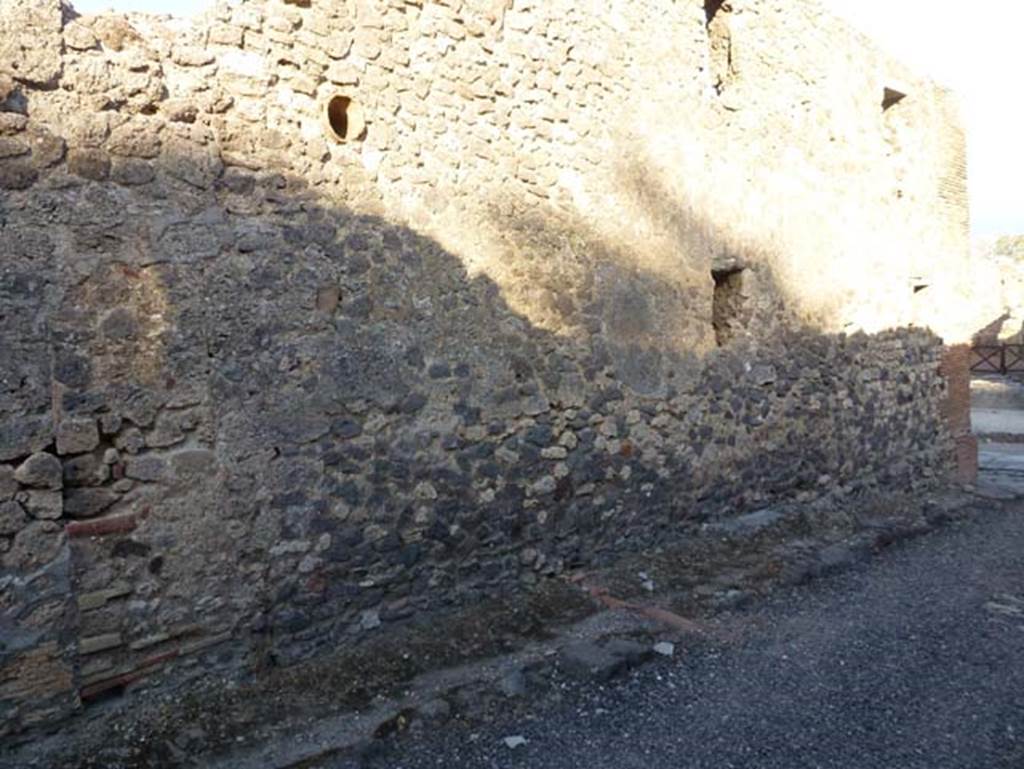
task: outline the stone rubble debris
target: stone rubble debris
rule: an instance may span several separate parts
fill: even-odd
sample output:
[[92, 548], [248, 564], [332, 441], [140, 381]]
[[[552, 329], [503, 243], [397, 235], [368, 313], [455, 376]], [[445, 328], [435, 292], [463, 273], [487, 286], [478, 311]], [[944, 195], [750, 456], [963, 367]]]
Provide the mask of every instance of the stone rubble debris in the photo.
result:
[[675, 653], [675, 644], [668, 642], [659, 642], [654, 645], [653, 649], [656, 654], [667, 657], [672, 657]]

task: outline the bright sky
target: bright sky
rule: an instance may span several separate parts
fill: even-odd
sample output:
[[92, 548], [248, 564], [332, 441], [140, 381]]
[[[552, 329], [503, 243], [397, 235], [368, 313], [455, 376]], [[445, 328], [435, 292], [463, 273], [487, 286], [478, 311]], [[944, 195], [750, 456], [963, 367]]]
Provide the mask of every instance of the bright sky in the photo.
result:
[[[1019, 0], [993, 0], [971, 3], [960, 0], [821, 0], [876, 39], [883, 47], [915, 68], [952, 87], [960, 96], [969, 133], [969, 168], [973, 231], [977, 235], [1024, 232], [1024, 101], [1020, 94], [1019, 78], [1024, 74], [1024, 43], [1020, 40], [1024, 24], [1024, 3]], [[73, 0], [74, 7], [82, 13], [110, 8], [190, 15], [211, 5], [211, 0]]]

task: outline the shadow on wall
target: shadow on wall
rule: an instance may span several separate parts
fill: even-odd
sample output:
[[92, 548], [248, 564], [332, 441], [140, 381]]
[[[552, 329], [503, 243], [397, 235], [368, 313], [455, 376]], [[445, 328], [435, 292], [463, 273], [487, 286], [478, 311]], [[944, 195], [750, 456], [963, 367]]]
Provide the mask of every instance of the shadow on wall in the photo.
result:
[[[797, 299], [780, 287], [772, 272], [772, 258], [763, 247], [755, 258], [736, 245], [730, 228], [684, 206], [685, 192], [674, 194], [661, 181], [663, 174], [650, 162], [639, 162], [616, 169], [617, 200], [625, 201], [619, 222], [597, 225], [562, 207], [547, 204], [523, 206], [521, 201], [504, 201], [492, 207], [487, 227], [500, 235], [495, 239], [506, 251], [498, 281], [512, 306], [527, 308], [527, 315], [540, 326], [585, 346], [598, 338], [613, 360], [614, 374], [638, 394], [663, 397], [673, 384], [677, 389], [698, 377], [704, 360], [728, 339], [734, 352], [753, 354], [749, 347], [777, 343], [783, 329], [811, 334], [816, 330], [790, 309]], [[507, 216], [509, 209], [522, 211], [515, 218]]]
[[[184, 677], [295, 660], [346, 638], [371, 638], [381, 625], [528, 586], [545, 576], [663, 542], [697, 521], [843, 485], [852, 489], [884, 481], [910, 483], [945, 469], [949, 455], [939, 414], [938, 339], [920, 330], [841, 338], [789, 327], [768, 269], [727, 253], [728, 264], [682, 265], [685, 281], [650, 272], [620, 244], [604, 242], [580, 222], [532, 214], [495, 221], [518, 250], [516, 290], [532, 292], [573, 334], [546, 332], [511, 310], [493, 280], [468, 276], [461, 260], [409, 228], [328, 205], [299, 179], [173, 157], [133, 161], [130, 178], [101, 162], [82, 165], [74, 147], [40, 170], [5, 196], [0, 241], [6, 254], [1, 351], [15, 371], [0, 396], [3, 461], [16, 468], [33, 452], [59, 456], [63, 489], [44, 498], [26, 483], [3, 533], [2, 573], [22, 577], [48, 569], [47, 561], [70, 536], [74, 574], [62, 584], [83, 610], [32, 636], [65, 644], [75, 691], [86, 701], [116, 691], [186, 657], [204, 664], [177, 670]], [[685, 249], [697, 239], [719, 243], [714, 221], [676, 208], [665, 191], [652, 184], [638, 189], [653, 219]], [[720, 300], [737, 307], [732, 343], [716, 349], [714, 338], [715, 269], [747, 272]], [[30, 589], [2, 613], [2, 628], [24, 631], [41, 616]], [[16, 680], [0, 690], [0, 701], [46, 699]], [[0, 670], [23, 666], [30, 648], [0, 650]]]

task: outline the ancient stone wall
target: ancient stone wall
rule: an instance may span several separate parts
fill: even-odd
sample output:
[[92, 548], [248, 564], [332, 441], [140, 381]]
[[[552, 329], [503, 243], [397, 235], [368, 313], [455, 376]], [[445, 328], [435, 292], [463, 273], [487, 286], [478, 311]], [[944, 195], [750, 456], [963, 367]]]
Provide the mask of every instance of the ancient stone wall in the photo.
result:
[[810, 2], [662, 0], [493, 0], [225, 3], [196, 24], [144, 16], [81, 16], [51, 0], [6, 0], [0, 17], [0, 734], [54, 722], [104, 695], [295, 660], [330, 645], [359, 643], [404, 620], [532, 585], [538, 580], [685, 533], [686, 525], [836, 488], [928, 484], [948, 476], [954, 463], [937, 336], [962, 333], [958, 278], [967, 257], [961, 134], [947, 93], [903, 70]]

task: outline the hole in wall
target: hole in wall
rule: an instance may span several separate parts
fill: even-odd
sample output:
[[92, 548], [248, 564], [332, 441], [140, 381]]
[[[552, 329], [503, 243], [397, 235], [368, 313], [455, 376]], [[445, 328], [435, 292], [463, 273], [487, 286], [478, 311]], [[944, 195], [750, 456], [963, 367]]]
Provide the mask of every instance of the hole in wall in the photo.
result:
[[722, 8], [726, 1], [727, 0], [705, 0], [704, 7], [707, 25], [710, 26], [715, 17]]
[[883, 90], [882, 106], [883, 112], [888, 110], [906, 98], [906, 94], [893, 88], [885, 87]]
[[335, 141], [344, 142], [359, 140], [365, 135], [366, 126], [362, 108], [357, 102], [347, 95], [336, 94], [329, 99], [325, 105], [324, 116], [326, 127], [329, 134]]
[[745, 325], [745, 308], [746, 298], [743, 291], [744, 269], [733, 267], [712, 270], [714, 285], [712, 308], [712, 322], [716, 343], [720, 347], [725, 346], [741, 332]]

